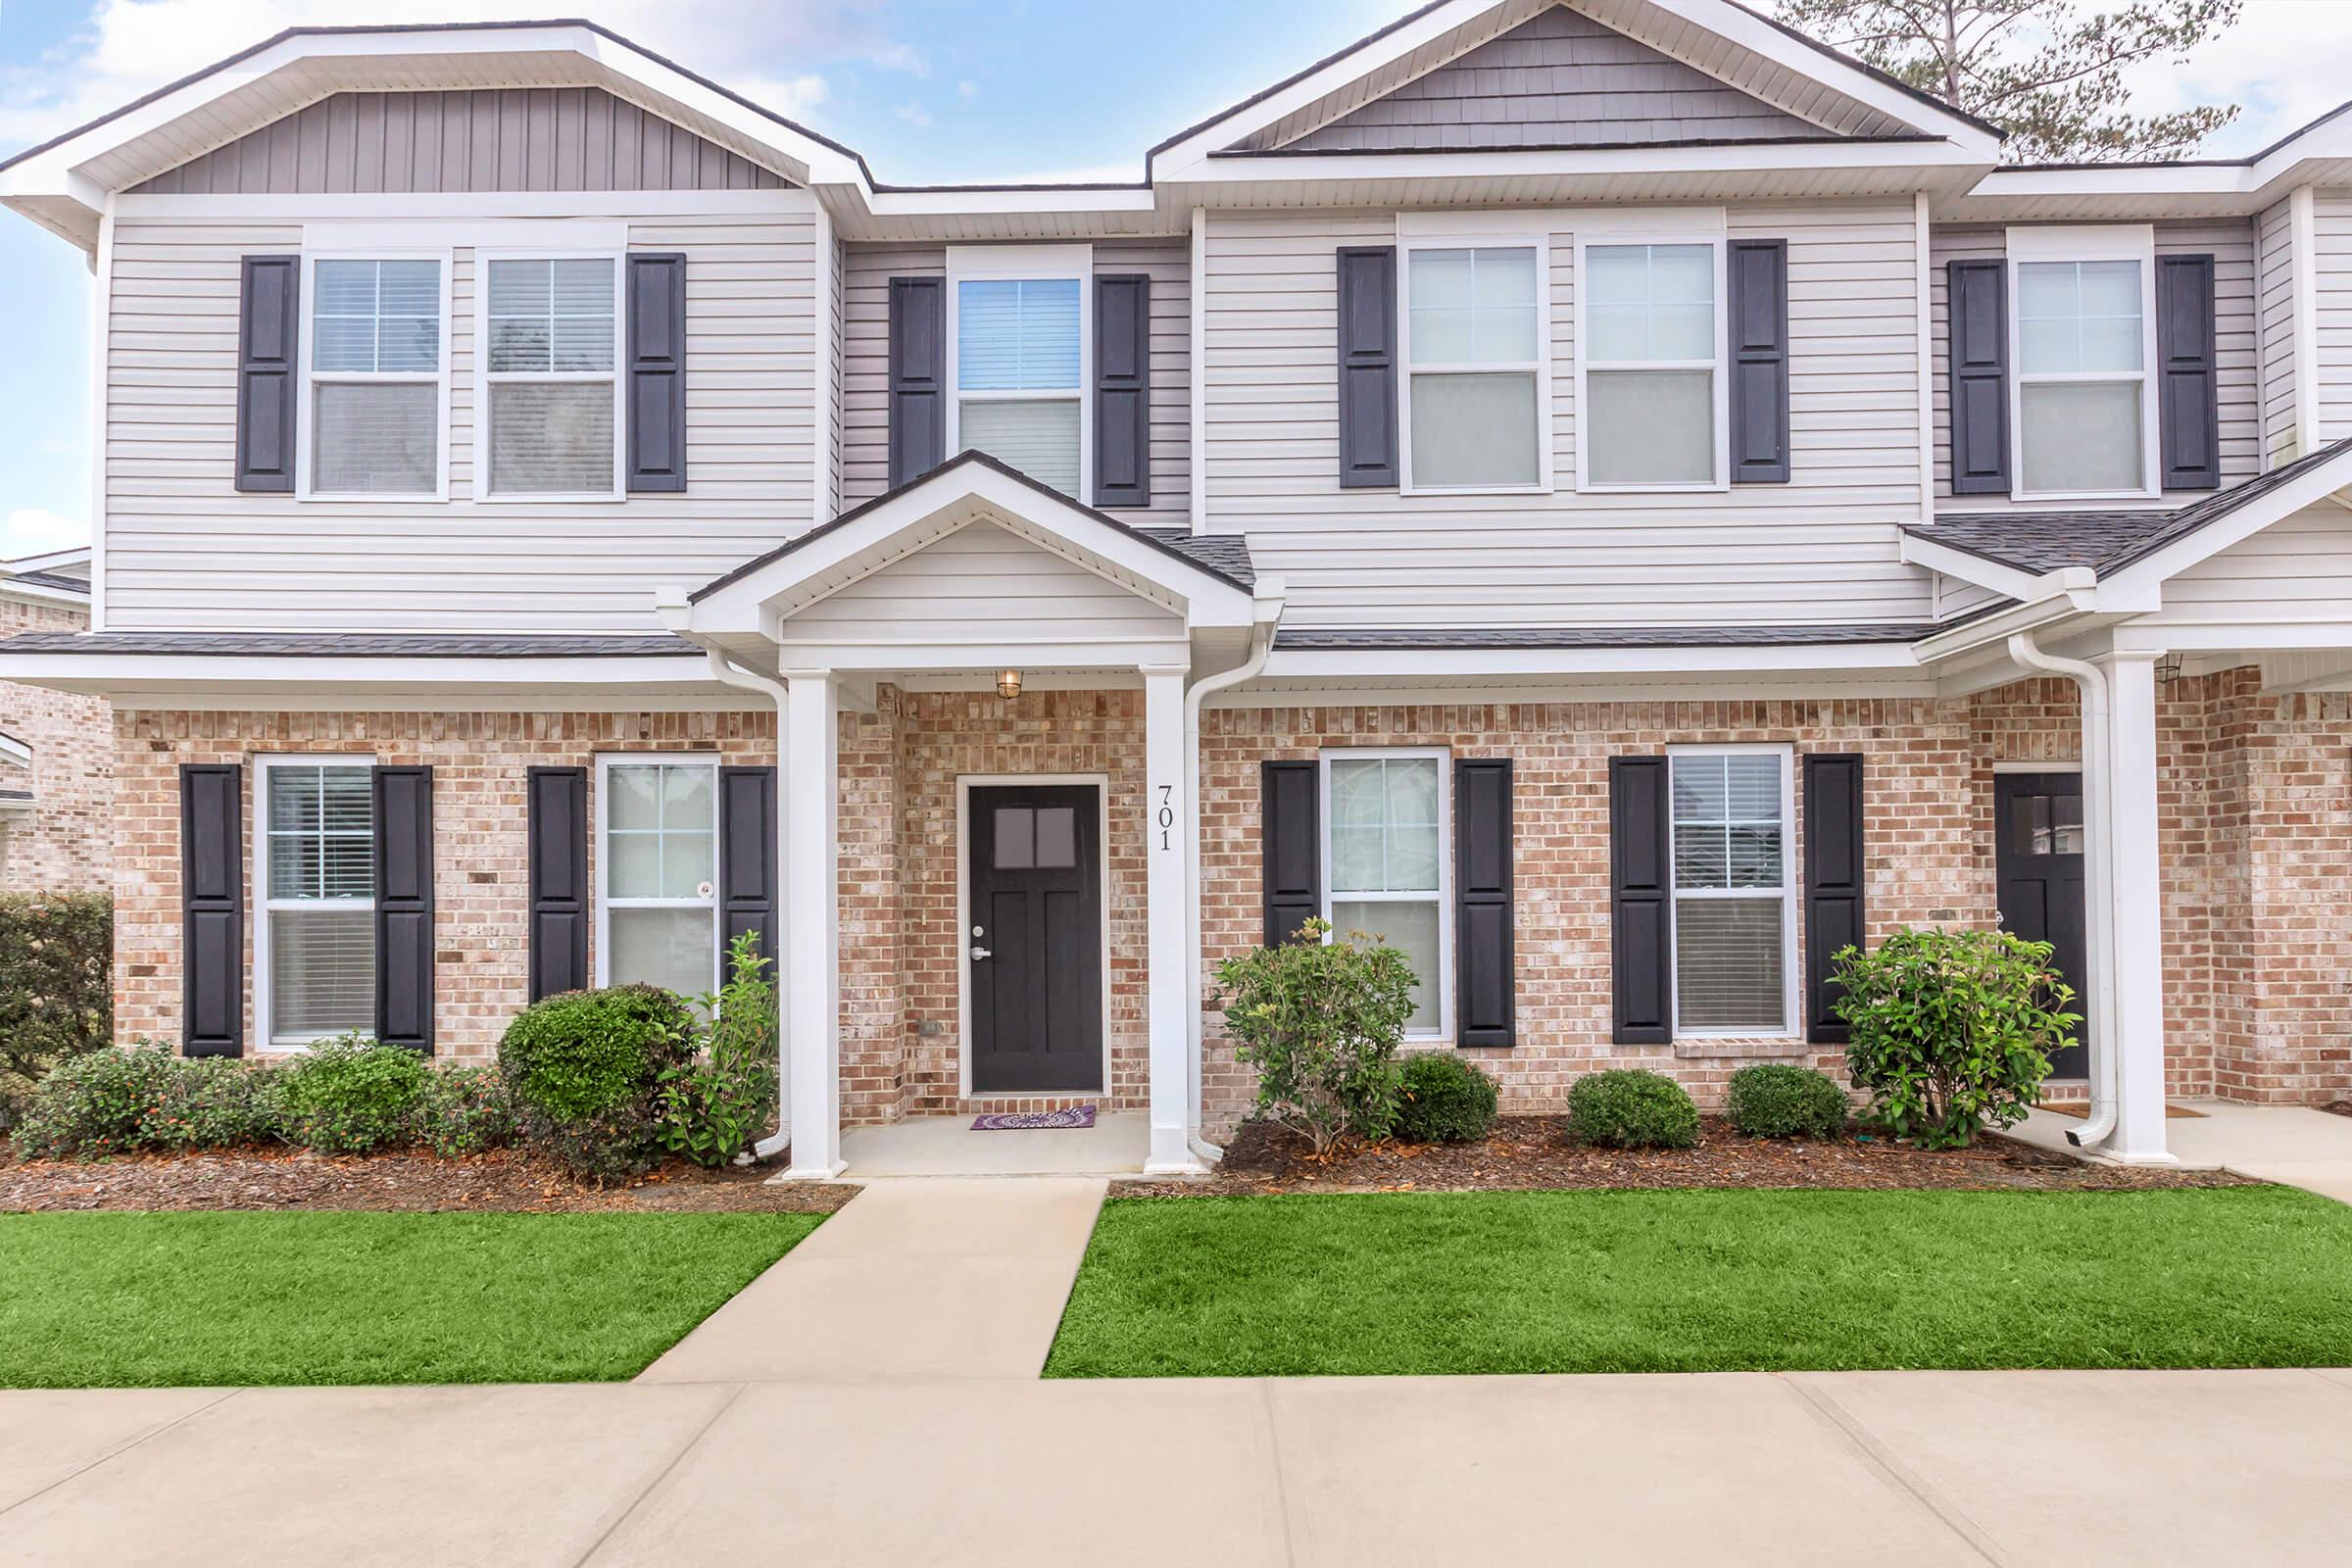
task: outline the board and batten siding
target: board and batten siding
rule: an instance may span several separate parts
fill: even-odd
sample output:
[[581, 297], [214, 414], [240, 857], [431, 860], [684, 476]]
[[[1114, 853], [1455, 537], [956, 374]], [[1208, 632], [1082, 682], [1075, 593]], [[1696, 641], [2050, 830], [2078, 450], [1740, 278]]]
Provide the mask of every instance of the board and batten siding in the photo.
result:
[[696, 587], [808, 526], [813, 506], [815, 332], [811, 212], [805, 194], [780, 190], [776, 213], [663, 214], [658, 192], [627, 223], [631, 247], [687, 254], [687, 492], [591, 504], [474, 503], [474, 265], [471, 250], [458, 250], [452, 276], [450, 499], [447, 503], [305, 502], [233, 490], [239, 257], [300, 249], [301, 225], [212, 218], [119, 218], [115, 230], [107, 383], [104, 519], [109, 625], [115, 628], [578, 631], [655, 630], [650, 592], [660, 583]]
[[1573, 213], [1550, 212], [1548, 301], [1554, 490], [1548, 494], [1449, 496], [1341, 489], [1337, 483], [1336, 250], [1396, 242], [1394, 214], [1211, 213], [1205, 274], [1208, 530], [1247, 534], [1257, 571], [1287, 579], [1286, 624], [1405, 626], [1790, 623], [1924, 619], [1932, 612], [1929, 573], [1899, 561], [1896, 521], [1918, 515], [1917, 245], [1910, 203], [1737, 204], [1728, 210], [1729, 234], [1788, 240], [1792, 483], [1736, 486], [1728, 492], [1579, 495], [1575, 490]]
[[[1190, 503], [1190, 256], [1186, 238], [1094, 241], [1093, 266], [1096, 274], [1146, 273], [1151, 277], [1151, 507], [1116, 509], [1112, 514], [1136, 526], [1187, 526]], [[895, 276], [946, 276], [946, 249], [938, 245], [854, 244], [845, 247], [842, 270], [844, 355], [842, 419], [844, 511], [883, 493], [888, 485], [888, 280]]]
[[[2258, 283], [2253, 232], [2242, 220], [2161, 222], [2154, 226], [2157, 255], [2212, 254], [2215, 259], [2217, 381], [2222, 484], [2227, 487], [2255, 476], [2263, 467], [2263, 419], [2257, 314]], [[2001, 226], [1937, 226], [1931, 238], [1931, 321], [1933, 352], [1933, 442], [1937, 499], [1970, 514], [2004, 510], [2013, 504], [2007, 496], [1971, 495], [1954, 499], [1950, 486], [1950, 439], [1948, 265], [1953, 260], [2000, 259], [2006, 255], [2006, 232]], [[2174, 493], [2176, 504], [2187, 504], [2209, 491]]]
[[2263, 212], [2257, 220], [2258, 287], [2257, 299], [2262, 438], [2267, 466], [2276, 466], [2297, 456], [2297, 410], [2293, 233], [2290, 202], [2282, 200]]
[[2352, 434], [2352, 192], [2334, 190], [2315, 192], [2313, 275], [2316, 311], [2319, 441], [2327, 444]]

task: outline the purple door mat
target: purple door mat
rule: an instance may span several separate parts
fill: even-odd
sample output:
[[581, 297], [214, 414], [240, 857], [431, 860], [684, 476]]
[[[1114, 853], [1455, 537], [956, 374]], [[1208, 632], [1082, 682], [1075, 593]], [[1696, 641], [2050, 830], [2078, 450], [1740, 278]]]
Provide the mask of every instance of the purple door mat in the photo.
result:
[[972, 1124], [973, 1130], [1013, 1130], [1090, 1128], [1095, 1125], [1097, 1105], [1089, 1104], [1065, 1109], [1047, 1111], [989, 1113], [977, 1116]]

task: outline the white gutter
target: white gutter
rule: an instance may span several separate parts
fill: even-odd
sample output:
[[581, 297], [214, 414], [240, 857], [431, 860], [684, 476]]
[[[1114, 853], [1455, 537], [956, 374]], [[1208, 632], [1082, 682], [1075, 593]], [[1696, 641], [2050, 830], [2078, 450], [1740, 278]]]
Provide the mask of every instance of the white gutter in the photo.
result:
[[1200, 1137], [1201, 1073], [1204, 1034], [1201, 1012], [1200, 802], [1200, 712], [1205, 697], [1255, 677], [1263, 669], [1272, 651], [1274, 634], [1286, 602], [1286, 586], [1278, 576], [1258, 578], [1252, 592], [1252, 635], [1250, 655], [1239, 666], [1201, 678], [1187, 689], [1184, 710], [1184, 749], [1189, 824], [1185, 836], [1184, 891], [1190, 938], [1187, 944], [1188, 1094], [1189, 1141], [1195, 1152], [1211, 1164], [1221, 1157], [1222, 1150]]
[[2066, 1134], [2071, 1145], [2086, 1148], [2105, 1143], [2117, 1129], [2118, 1074], [2113, 1031], [2115, 1003], [2113, 903], [2114, 844], [2108, 776], [2110, 772], [2109, 689], [2105, 672], [2091, 662], [2044, 654], [2031, 630], [2015, 632], [2008, 640], [2008, 653], [2018, 664], [2040, 672], [2068, 676], [2078, 682], [2082, 701], [2089, 930], [2089, 1027], [2087, 1031], [2091, 1070], [2091, 1103], [2087, 1122]]

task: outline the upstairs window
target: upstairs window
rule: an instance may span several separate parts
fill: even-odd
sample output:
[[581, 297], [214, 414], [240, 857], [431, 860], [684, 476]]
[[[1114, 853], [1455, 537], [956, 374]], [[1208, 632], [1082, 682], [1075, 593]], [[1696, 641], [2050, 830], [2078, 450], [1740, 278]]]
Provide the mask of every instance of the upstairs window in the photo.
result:
[[2147, 370], [2150, 269], [2138, 260], [2020, 261], [2016, 268], [2017, 410], [2020, 494], [2055, 497], [2147, 493], [2155, 488], [2150, 468], [2152, 408]]
[[1544, 329], [1539, 246], [1524, 245], [1464, 248], [1411, 248], [1406, 251], [1406, 488], [1420, 490], [1533, 489], [1545, 483], [1546, 419], [1543, 411]]
[[259, 879], [263, 895], [258, 913], [256, 998], [259, 1033], [270, 1049], [288, 1050], [350, 1031], [374, 1029], [375, 964], [372, 777], [373, 760], [263, 759], [259, 765]]
[[1692, 243], [1593, 244], [1584, 248], [1579, 279], [1582, 340], [1577, 346], [1581, 381], [1577, 447], [1583, 482], [1592, 488], [1709, 489], [1721, 484], [1725, 466], [1721, 321], [1718, 306], [1719, 243]]
[[306, 495], [433, 499], [444, 493], [445, 365], [444, 262], [437, 258], [355, 259], [318, 257], [312, 264]]
[[992, 456], [1039, 482], [1072, 497], [1084, 495], [1088, 470], [1084, 273], [1078, 270], [1056, 276], [1041, 267], [1037, 275], [955, 275], [952, 293], [954, 357], [951, 451], [975, 450]]
[[617, 258], [486, 258], [483, 330], [486, 428], [481, 494], [488, 499], [583, 500], [617, 499], [621, 493], [617, 323], [620, 318], [620, 269]]

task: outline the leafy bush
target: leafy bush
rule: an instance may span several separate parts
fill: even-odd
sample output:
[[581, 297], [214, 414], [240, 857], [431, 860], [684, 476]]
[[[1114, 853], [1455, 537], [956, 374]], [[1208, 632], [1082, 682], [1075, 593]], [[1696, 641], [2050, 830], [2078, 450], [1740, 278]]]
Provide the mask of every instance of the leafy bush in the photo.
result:
[[2053, 948], [2000, 931], [1899, 931], [1867, 956], [1850, 947], [1836, 955], [1834, 976], [1842, 989], [1836, 1010], [1850, 1026], [1847, 1059], [1851, 1083], [1872, 1093], [1874, 1117], [1892, 1134], [1931, 1149], [1967, 1147], [1984, 1122], [2004, 1128], [2024, 1119], [2050, 1071], [2049, 1054], [2069, 1046], [2082, 1015], [2064, 1009], [2075, 995], [2050, 965]]
[[233, 1057], [172, 1059], [172, 1069], [164, 1081], [162, 1099], [141, 1127], [141, 1146], [172, 1151], [221, 1148], [277, 1142], [283, 1135], [283, 1108], [278, 1095], [283, 1074], [276, 1068], [248, 1064]]
[[64, 1061], [50, 1071], [34, 1092], [14, 1135], [15, 1146], [22, 1158], [96, 1158], [144, 1147], [150, 1136], [150, 1121], [169, 1104], [179, 1061], [162, 1045], [142, 1044], [132, 1049], [94, 1051]]
[[582, 1177], [602, 1182], [633, 1175], [650, 1164], [660, 1139], [660, 1092], [663, 1072], [690, 1059], [696, 1023], [689, 1005], [672, 993], [647, 984], [555, 995], [529, 1006], [511, 1023], [500, 1044], [499, 1066], [525, 1144], [561, 1161]]
[[431, 1069], [423, 1056], [407, 1048], [376, 1044], [356, 1033], [318, 1043], [277, 1071], [286, 1136], [293, 1142], [326, 1153], [363, 1153], [403, 1144], [410, 1138]]
[[1402, 1067], [1402, 1092], [1396, 1122], [1397, 1136], [1414, 1143], [1470, 1142], [1485, 1138], [1496, 1118], [1498, 1100], [1495, 1083], [1476, 1066], [1451, 1053], [1434, 1052], [1407, 1056]]
[[1307, 1138], [1319, 1156], [1348, 1140], [1377, 1141], [1388, 1134], [1396, 1117], [1402, 1075], [1395, 1054], [1413, 1006], [1414, 976], [1405, 956], [1373, 939], [1324, 942], [1330, 924], [1315, 918], [1302, 925], [1297, 940], [1229, 957], [1218, 964], [1217, 982], [1229, 996], [1223, 1012], [1239, 1060], [1259, 1070], [1255, 1112]]
[[455, 1065], [428, 1070], [415, 1112], [415, 1141], [442, 1157], [459, 1157], [476, 1154], [514, 1143], [516, 1123], [505, 1083], [495, 1067]]
[[757, 954], [757, 933], [744, 932], [729, 946], [729, 979], [719, 993], [701, 999], [710, 1021], [699, 1057], [663, 1069], [659, 1085], [662, 1146], [706, 1167], [721, 1167], [750, 1147], [773, 1123], [778, 1103], [778, 996], [768, 973], [773, 961]]
[[1729, 1087], [1728, 1115], [1740, 1132], [1758, 1138], [1834, 1138], [1844, 1130], [1850, 1108], [1846, 1092], [1825, 1073], [1790, 1063], [1762, 1063], [1742, 1067], [1734, 1073]]
[[0, 895], [0, 1099], [20, 1097], [59, 1062], [93, 1052], [111, 1042], [112, 899], [106, 894]]
[[1658, 1073], [1637, 1069], [1615, 1069], [1587, 1074], [1572, 1086], [1569, 1097], [1569, 1130], [1579, 1141], [1626, 1149], [1691, 1147], [1696, 1141], [1699, 1119], [1693, 1102], [1681, 1085]]

